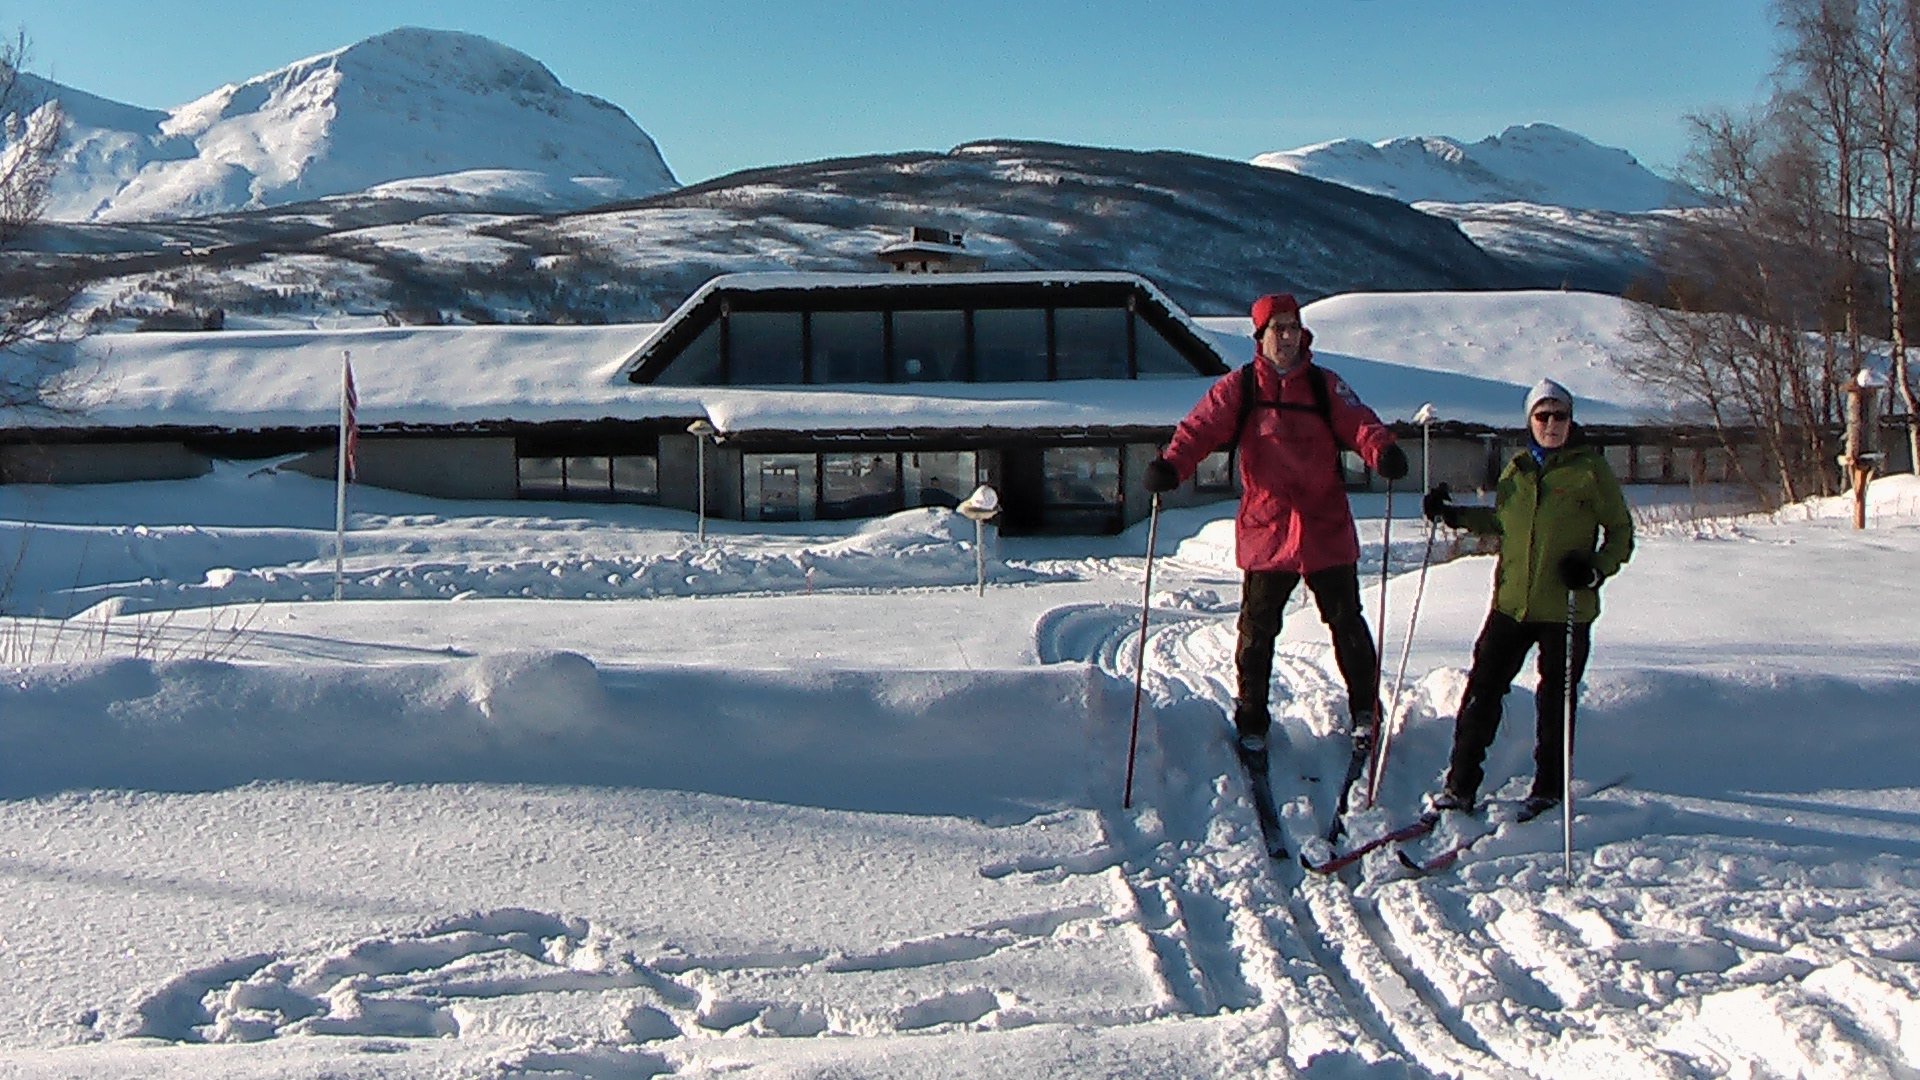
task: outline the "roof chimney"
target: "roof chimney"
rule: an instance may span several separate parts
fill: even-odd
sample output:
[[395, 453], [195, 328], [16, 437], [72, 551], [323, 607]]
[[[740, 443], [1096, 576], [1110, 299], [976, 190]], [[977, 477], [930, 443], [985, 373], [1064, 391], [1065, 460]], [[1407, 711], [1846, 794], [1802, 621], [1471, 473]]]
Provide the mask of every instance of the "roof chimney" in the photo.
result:
[[876, 252], [876, 258], [891, 265], [896, 272], [918, 273], [963, 272], [979, 271], [984, 268], [985, 258], [965, 251], [962, 233], [929, 226], [911, 226], [907, 240], [885, 246]]

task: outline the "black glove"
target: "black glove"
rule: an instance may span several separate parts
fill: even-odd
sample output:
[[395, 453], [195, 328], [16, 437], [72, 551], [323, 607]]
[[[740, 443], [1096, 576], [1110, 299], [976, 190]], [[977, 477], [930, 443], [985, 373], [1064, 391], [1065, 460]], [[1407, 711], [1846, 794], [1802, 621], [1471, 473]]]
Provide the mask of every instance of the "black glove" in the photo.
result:
[[1451, 527], [1458, 528], [1459, 508], [1452, 504], [1449, 486], [1445, 483], [1441, 483], [1430, 490], [1423, 499], [1422, 510], [1425, 517], [1431, 521], [1443, 523]]
[[1407, 454], [1396, 444], [1388, 447], [1380, 456], [1376, 469], [1380, 476], [1390, 481], [1402, 479], [1408, 474], [1409, 464]]
[[1581, 552], [1570, 552], [1559, 562], [1559, 570], [1563, 584], [1570, 590], [1590, 590], [1597, 589], [1605, 579], [1594, 564], [1591, 556]]
[[1144, 473], [1143, 484], [1147, 491], [1154, 494], [1169, 492], [1178, 487], [1180, 482], [1177, 472], [1172, 464], [1163, 458], [1156, 458], [1147, 465]]

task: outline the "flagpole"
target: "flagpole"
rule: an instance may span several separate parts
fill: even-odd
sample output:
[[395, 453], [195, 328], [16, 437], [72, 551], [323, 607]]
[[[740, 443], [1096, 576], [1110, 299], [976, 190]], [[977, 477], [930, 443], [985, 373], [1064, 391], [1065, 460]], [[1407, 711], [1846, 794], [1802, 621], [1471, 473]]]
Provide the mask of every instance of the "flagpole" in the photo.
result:
[[350, 402], [351, 371], [350, 350], [343, 350], [343, 365], [341, 378], [339, 416], [339, 433], [336, 466], [336, 534], [333, 599], [337, 601], [343, 599], [343, 567], [346, 524], [349, 429], [353, 421]]

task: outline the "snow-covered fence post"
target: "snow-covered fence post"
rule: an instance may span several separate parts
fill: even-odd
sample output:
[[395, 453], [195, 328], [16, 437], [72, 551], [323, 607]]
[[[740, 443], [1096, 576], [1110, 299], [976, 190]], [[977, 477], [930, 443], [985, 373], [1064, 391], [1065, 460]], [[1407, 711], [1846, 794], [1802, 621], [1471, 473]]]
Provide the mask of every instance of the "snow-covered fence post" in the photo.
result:
[[976, 531], [976, 561], [977, 595], [983, 597], [986, 577], [984, 528], [987, 521], [999, 514], [1000, 506], [996, 490], [990, 486], [984, 484], [977, 487], [973, 493], [958, 506], [957, 511], [974, 522]]
[[697, 439], [697, 490], [698, 510], [697, 543], [704, 548], [705, 541], [707, 510], [707, 479], [706, 456], [707, 444], [717, 433], [717, 428], [705, 418], [699, 418], [688, 425], [686, 431]]
[[1878, 448], [1877, 392], [1887, 384], [1885, 378], [1870, 369], [1864, 369], [1842, 386], [1847, 398], [1845, 449], [1839, 460], [1851, 484], [1854, 503], [1854, 528], [1866, 528], [1866, 491], [1876, 467], [1883, 457]]

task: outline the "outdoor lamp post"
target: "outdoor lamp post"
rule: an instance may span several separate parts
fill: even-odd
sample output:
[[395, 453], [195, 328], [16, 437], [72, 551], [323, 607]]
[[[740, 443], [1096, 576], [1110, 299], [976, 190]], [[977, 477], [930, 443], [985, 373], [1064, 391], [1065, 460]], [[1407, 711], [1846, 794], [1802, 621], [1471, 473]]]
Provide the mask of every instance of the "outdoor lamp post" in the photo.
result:
[[707, 484], [706, 447], [709, 439], [717, 435], [717, 428], [704, 417], [690, 423], [686, 430], [696, 438], [698, 467], [698, 515], [697, 542], [704, 547], [707, 510]]
[[982, 484], [957, 507], [958, 512], [973, 521], [976, 527], [976, 559], [977, 595], [984, 596], [985, 573], [984, 542], [984, 524], [999, 513], [1000, 505], [997, 493], [993, 487]]
[[1422, 492], [1430, 491], [1432, 487], [1430, 472], [1430, 426], [1437, 415], [1431, 402], [1423, 404], [1413, 417], [1414, 421], [1422, 426], [1423, 443], [1422, 474]]

